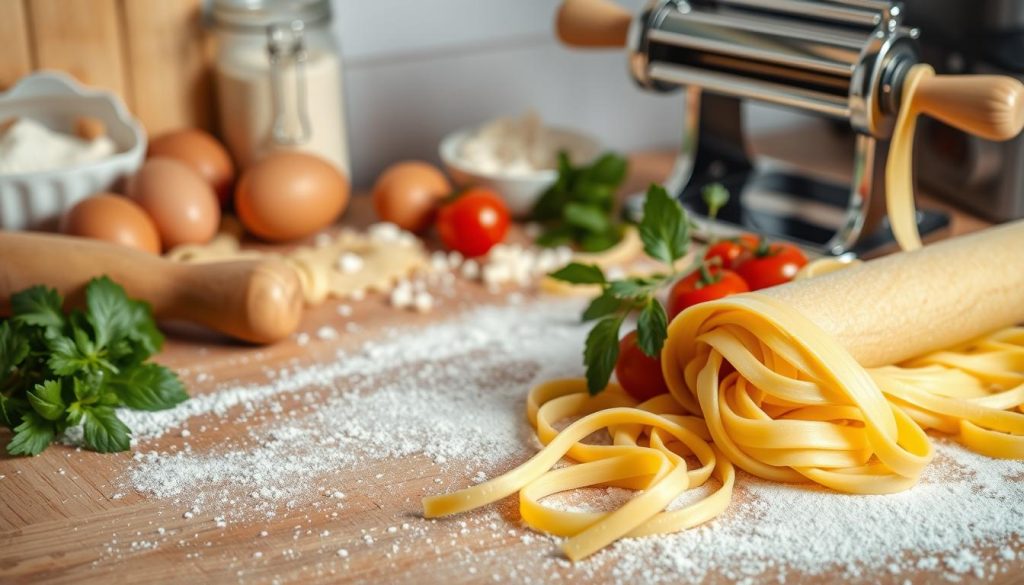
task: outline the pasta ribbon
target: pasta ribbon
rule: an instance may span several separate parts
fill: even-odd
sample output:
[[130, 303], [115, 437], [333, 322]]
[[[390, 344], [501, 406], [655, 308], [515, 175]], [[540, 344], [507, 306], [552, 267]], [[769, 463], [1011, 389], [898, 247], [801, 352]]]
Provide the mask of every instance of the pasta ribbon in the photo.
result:
[[[936, 247], [923, 250], [911, 260], [860, 266], [867, 276], [827, 275], [850, 266], [833, 261], [813, 263], [800, 275], [802, 279], [822, 279], [821, 284], [796, 283], [761, 293], [748, 293], [689, 307], [671, 323], [661, 358], [670, 393], [637, 404], [615, 383], [595, 397], [588, 396], [584, 380], [555, 380], [531, 389], [526, 412], [544, 448], [528, 461], [504, 475], [477, 486], [424, 500], [425, 515], [435, 517], [471, 510], [518, 492], [522, 520], [537, 530], [567, 537], [562, 549], [571, 560], [581, 559], [622, 537], [674, 532], [711, 520], [727, 508], [735, 481], [734, 465], [758, 477], [781, 482], [813, 482], [841, 492], [880, 495], [913, 487], [934, 454], [926, 430], [948, 434], [971, 450], [992, 457], [1024, 459], [1024, 328], [1013, 327], [894, 365], [864, 368], [853, 353], [871, 365], [912, 355], [911, 350], [877, 334], [870, 321], [848, 321], [845, 304], [860, 302], [860, 312], [870, 313], [875, 305], [864, 303], [860, 285], [873, 291], [872, 302], [900, 299], [903, 312], [889, 315], [909, 335], [943, 336], [936, 321], [965, 338], [1019, 321], [1024, 312], [1016, 310], [1021, 282], [1004, 277], [988, 289], [974, 281], [947, 284], [967, 264], [978, 264], [969, 252], [979, 250], [992, 256], [986, 272], [971, 266], [973, 277], [984, 278], [1017, 258], [1012, 250], [1024, 242], [1023, 223], [989, 232], [988, 239], [947, 257]], [[919, 110], [913, 99], [918, 83], [935, 72], [923, 64], [909, 72], [887, 167], [888, 205], [894, 236], [905, 251], [921, 247], [915, 219], [911, 169], [914, 126]], [[568, 512], [543, 506], [547, 495], [590, 486], [616, 486], [637, 490], [637, 495], [612, 512]], [[819, 300], [818, 323], [854, 323], [853, 330], [836, 329], [860, 341], [861, 353], [849, 349], [796, 307], [813, 313], [808, 300]], [[927, 261], [928, 283], [909, 281], [923, 290], [899, 288], [906, 279], [888, 278], [910, 263]], [[704, 485], [713, 477], [720, 485], [713, 493], [680, 510], [667, 510], [682, 493]], [[990, 294], [987, 307], [972, 316], [953, 315], [971, 298], [958, 298], [947, 289], [977, 298]], [[612, 437], [611, 445], [595, 445], [582, 440], [602, 428]], [[579, 418], [559, 432], [556, 421]], [[937, 346], [910, 343], [920, 353]], [[563, 457], [574, 464], [553, 470]], [[700, 466], [689, 468], [686, 457], [695, 457]], [[995, 256], [991, 249], [993, 241], [1004, 249]], [[831, 303], [819, 302], [823, 291]], [[865, 359], [864, 346], [875, 356]]]
[[[528, 398], [528, 415], [544, 448], [527, 462], [501, 476], [468, 489], [423, 499], [426, 517], [444, 516], [484, 506], [519, 491], [520, 509], [523, 521], [536, 530], [569, 537], [562, 549], [571, 560], [582, 559], [622, 537], [674, 532], [706, 522], [721, 513], [729, 504], [735, 479], [734, 466], [709, 443], [710, 436], [703, 419], [685, 410], [667, 394], [638, 404], [615, 383], [595, 397], [589, 397], [584, 379], [564, 379], [547, 382], [532, 389]], [[639, 494], [614, 512], [576, 512], [552, 509], [541, 504], [542, 497], [569, 490], [599, 486], [613, 486], [639, 490]], [[703, 486], [713, 476], [721, 485], [710, 495], [680, 510], [664, 511], [682, 492]], [[582, 439], [604, 429], [612, 439], [610, 445], [584, 443]], [[556, 421], [584, 415], [560, 432], [554, 430]], [[552, 470], [564, 456], [578, 464]], [[685, 457], [694, 456], [701, 465], [690, 470]]]

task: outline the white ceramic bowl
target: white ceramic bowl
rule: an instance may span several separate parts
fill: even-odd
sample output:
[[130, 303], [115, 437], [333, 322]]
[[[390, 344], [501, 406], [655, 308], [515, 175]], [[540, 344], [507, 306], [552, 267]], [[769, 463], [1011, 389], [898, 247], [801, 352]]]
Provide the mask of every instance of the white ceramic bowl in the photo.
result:
[[[456, 186], [482, 185], [494, 189], [503, 197], [512, 215], [518, 218], [527, 216], [540, 195], [556, 181], [558, 173], [553, 169], [535, 171], [527, 175], [520, 175], [482, 172], [466, 166], [458, 155], [462, 143], [478, 129], [473, 128], [456, 131], [444, 137], [439, 146], [440, 158]], [[588, 163], [596, 159], [600, 153], [600, 143], [593, 137], [576, 131], [563, 128], [547, 127], [552, 141], [558, 147], [565, 148], [574, 153], [574, 164]]]
[[65, 74], [57, 72], [42, 72], [25, 78], [8, 91], [0, 95], [0, 121], [15, 117], [29, 117], [56, 131], [73, 134], [76, 119], [82, 115], [97, 118], [105, 124], [107, 134], [116, 145], [115, 154], [99, 160], [54, 170], [0, 175], [0, 229], [53, 228], [63, 212], [90, 195], [111, 189], [119, 179], [138, 170], [144, 158], [147, 144], [145, 135], [140, 125], [129, 113], [121, 101], [112, 93], [85, 88]]

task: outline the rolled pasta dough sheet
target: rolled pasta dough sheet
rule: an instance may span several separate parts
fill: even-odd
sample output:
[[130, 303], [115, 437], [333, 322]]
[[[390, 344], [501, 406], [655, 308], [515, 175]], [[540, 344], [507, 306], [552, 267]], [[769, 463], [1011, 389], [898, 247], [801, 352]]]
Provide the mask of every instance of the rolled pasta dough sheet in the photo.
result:
[[948, 348], [1003, 328], [1024, 322], [1024, 221], [1017, 221], [961, 237], [942, 241], [914, 251], [895, 254], [842, 270], [764, 290], [760, 294], [782, 301], [812, 321], [852, 354], [859, 364], [867, 368], [893, 364], [937, 350]]

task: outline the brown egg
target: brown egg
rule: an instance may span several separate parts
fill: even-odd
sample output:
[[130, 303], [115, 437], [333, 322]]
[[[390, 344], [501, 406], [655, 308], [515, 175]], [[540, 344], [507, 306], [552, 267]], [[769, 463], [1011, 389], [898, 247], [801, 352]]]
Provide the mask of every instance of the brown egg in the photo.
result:
[[70, 209], [63, 217], [60, 224], [61, 233], [100, 240], [135, 248], [156, 254], [162, 249], [155, 223], [140, 206], [128, 198], [108, 193], [100, 193], [83, 200]]
[[452, 187], [443, 173], [435, 167], [425, 162], [407, 161], [394, 164], [389, 167], [378, 177], [373, 190], [373, 201], [375, 210], [381, 220], [393, 223], [404, 229], [414, 232], [422, 232], [429, 226], [442, 199], [452, 193]]
[[235, 193], [235, 209], [244, 226], [255, 235], [270, 241], [287, 241], [308, 236], [333, 223], [346, 207], [349, 197], [349, 183], [346, 177], [330, 163], [313, 155], [295, 152], [282, 152], [269, 155], [246, 169], [238, 183]]
[[183, 163], [168, 158], [153, 158], [146, 161], [138, 172], [128, 183], [127, 192], [153, 219], [165, 250], [183, 244], [208, 242], [216, 233], [220, 219], [220, 208], [212, 187], [194, 171]]
[[150, 142], [147, 157], [172, 158], [189, 166], [213, 187], [221, 204], [228, 202], [235, 177], [235, 168], [231, 158], [225, 147], [209, 133], [198, 129], [183, 129], [162, 134]]

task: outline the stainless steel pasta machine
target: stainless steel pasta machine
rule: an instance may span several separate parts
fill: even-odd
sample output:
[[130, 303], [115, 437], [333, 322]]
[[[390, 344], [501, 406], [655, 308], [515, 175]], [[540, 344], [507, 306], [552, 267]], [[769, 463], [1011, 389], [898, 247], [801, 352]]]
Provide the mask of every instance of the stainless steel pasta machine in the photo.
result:
[[[717, 217], [732, 226], [785, 238], [824, 254], [862, 253], [889, 241], [883, 181], [888, 146], [900, 108], [904, 80], [911, 67], [920, 62], [917, 44], [918, 30], [905, 25], [902, 3], [883, 0], [651, 0], [636, 16], [608, 0], [565, 0], [558, 13], [557, 32], [565, 44], [583, 47], [626, 47], [630, 75], [643, 88], [658, 92], [685, 88], [687, 98], [682, 149], [666, 185], [697, 218], [707, 212], [699, 194], [710, 182], [722, 183], [735, 195]], [[799, 168], [770, 167], [753, 157], [747, 147], [741, 105], [747, 99], [791, 108], [837, 121], [855, 133], [851, 180], [846, 184], [814, 176]], [[922, 234], [947, 226], [948, 217], [933, 211], [919, 211], [917, 219]]]

